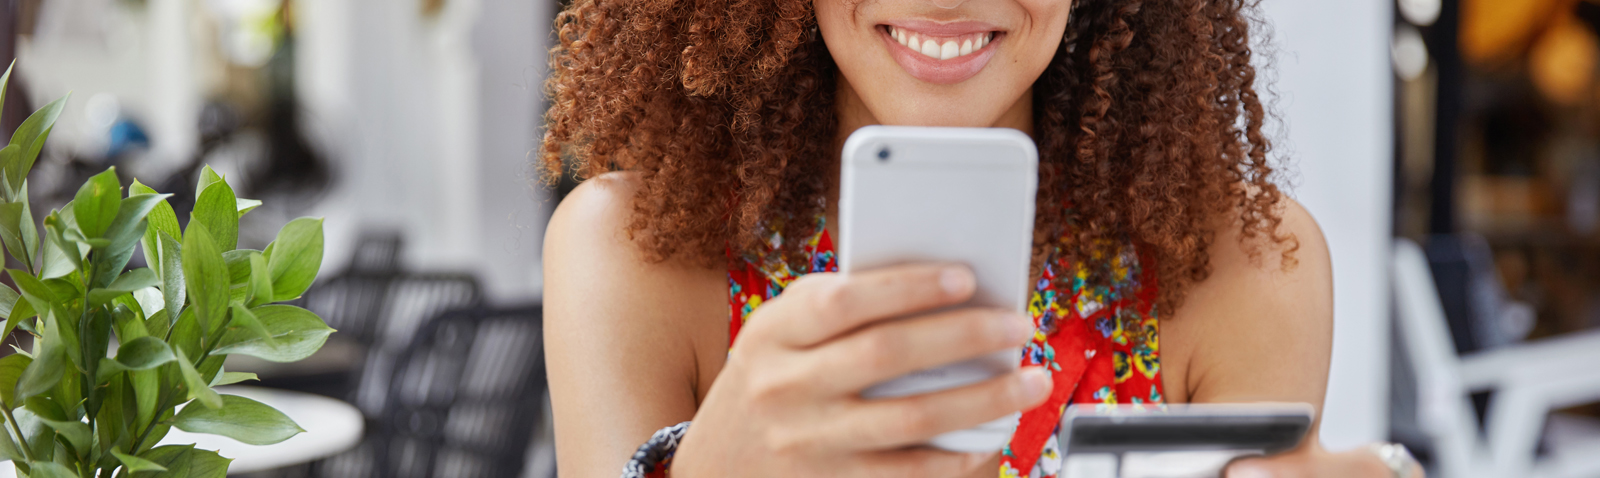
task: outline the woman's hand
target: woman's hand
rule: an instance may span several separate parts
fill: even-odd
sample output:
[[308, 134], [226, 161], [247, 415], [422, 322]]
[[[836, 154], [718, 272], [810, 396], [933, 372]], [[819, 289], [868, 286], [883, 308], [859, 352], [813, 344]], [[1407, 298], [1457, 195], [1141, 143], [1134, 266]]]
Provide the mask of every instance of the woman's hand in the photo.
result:
[[812, 274], [795, 281], [782, 295], [758, 309], [741, 332], [725, 366], [708, 393], [674, 459], [672, 475], [682, 478], [738, 476], [938, 477], [966, 475], [987, 464], [994, 454], [962, 454], [914, 447], [939, 433], [969, 428], [1042, 403], [1049, 393], [1052, 381], [1043, 369], [1032, 367], [969, 386], [909, 397], [864, 400], [858, 394], [868, 386], [902, 375], [1021, 345], [1035, 330], [1028, 317], [996, 309], [968, 308], [926, 313], [967, 300], [974, 293], [975, 279], [966, 267], [946, 265], [910, 265], [848, 275]]
[[[1226, 471], [1226, 478], [1371, 478], [1391, 478], [1393, 474], [1376, 454], [1364, 448], [1340, 453], [1331, 453], [1316, 445], [1312, 444], [1294, 452], [1269, 457], [1240, 460], [1230, 465]], [[1420, 466], [1414, 466], [1409, 478], [1424, 478], [1424, 472]]]

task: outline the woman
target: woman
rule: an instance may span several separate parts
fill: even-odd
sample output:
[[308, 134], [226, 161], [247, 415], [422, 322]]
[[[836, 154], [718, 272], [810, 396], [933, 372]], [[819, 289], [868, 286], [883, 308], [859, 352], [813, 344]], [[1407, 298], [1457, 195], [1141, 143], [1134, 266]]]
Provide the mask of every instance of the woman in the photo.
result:
[[[546, 345], [560, 469], [568, 477], [611, 477], [622, 468], [683, 477], [794, 476], [1055, 476], [1060, 463], [1052, 432], [1065, 403], [1323, 402], [1331, 341], [1331, 278], [1326, 245], [1311, 216], [1276, 187], [1251, 60], [1248, 0], [577, 0], [560, 15], [548, 89], [553, 101], [541, 158], [553, 176], [570, 157], [587, 180], [562, 202], [549, 224], [545, 255]], [[1034, 268], [1040, 281], [1027, 316], [974, 308], [929, 312], [964, 300], [973, 290], [971, 271], [954, 264], [915, 264], [845, 277], [832, 273], [839, 149], [850, 132], [869, 124], [1009, 127], [1032, 135], [1042, 158]], [[926, 395], [868, 402], [856, 394], [869, 385], [907, 372], [1022, 345], [1024, 368], [984, 383]], [[1309, 440], [1293, 453], [1231, 465], [1229, 476], [1392, 476], [1401, 466], [1364, 451], [1331, 455]], [[1026, 411], [1006, 451], [963, 455], [914, 446], [932, 436], [1019, 412]]]

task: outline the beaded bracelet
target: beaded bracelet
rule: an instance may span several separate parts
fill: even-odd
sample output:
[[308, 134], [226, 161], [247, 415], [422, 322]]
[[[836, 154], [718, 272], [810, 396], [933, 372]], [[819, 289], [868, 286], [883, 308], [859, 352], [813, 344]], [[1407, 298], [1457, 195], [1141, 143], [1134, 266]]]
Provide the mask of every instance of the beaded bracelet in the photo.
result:
[[687, 421], [661, 429], [653, 434], [650, 439], [638, 448], [623, 470], [621, 478], [664, 478], [682, 438], [691, 422]]

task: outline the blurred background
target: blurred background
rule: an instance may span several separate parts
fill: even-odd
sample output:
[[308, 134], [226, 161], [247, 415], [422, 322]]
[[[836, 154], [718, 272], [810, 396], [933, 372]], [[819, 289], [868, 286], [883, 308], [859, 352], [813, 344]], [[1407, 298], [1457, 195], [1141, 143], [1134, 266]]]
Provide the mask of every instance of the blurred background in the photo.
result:
[[[72, 96], [30, 181], [38, 210], [65, 202], [83, 179], [114, 164], [120, 173], [189, 200], [201, 163], [223, 172], [240, 195], [266, 202], [242, 224], [240, 247], [261, 248], [289, 218], [308, 215], [328, 218], [323, 277], [302, 301], [340, 331], [317, 357], [291, 366], [229, 361], [227, 369], [258, 372], [266, 389], [338, 399], [360, 413], [362, 438], [311, 452], [256, 451], [284, 458], [234, 468], [244, 476], [553, 476], [539, 334], [540, 254], [544, 222], [565, 188], [542, 185], [529, 163], [541, 133], [542, 87], [556, 0], [0, 0], [0, 53], [18, 61], [0, 126], [13, 129], [31, 110], [71, 91]], [[1294, 196], [1316, 216], [1329, 240], [1335, 271], [1335, 355], [1320, 439], [1342, 451], [1376, 440], [1397, 440], [1411, 446], [1437, 476], [1600, 476], [1600, 383], [1600, 207], [1600, 2], [1589, 0], [1263, 0], [1258, 56], [1278, 118], [1272, 129]]]

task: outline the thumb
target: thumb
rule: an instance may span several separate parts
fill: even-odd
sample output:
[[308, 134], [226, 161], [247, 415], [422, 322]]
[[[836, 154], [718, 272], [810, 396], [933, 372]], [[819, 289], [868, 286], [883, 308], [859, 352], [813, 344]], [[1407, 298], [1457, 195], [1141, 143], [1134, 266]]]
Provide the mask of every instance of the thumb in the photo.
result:
[[1235, 461], [1227, 466], [1224, 473], [1225, 478], [1278, 478], [1283, 475], [1276, 468], [1270, 460], [1259, 458], [1249, 458]]
[[1265, 457], [1259, 456], [1239, 459], [1229, 464], [1225, 469], [1224, 477], [1229, 478], [1301, 478], [1312, 475], [1314, 455], [1306, 452], [1291, 452]]

